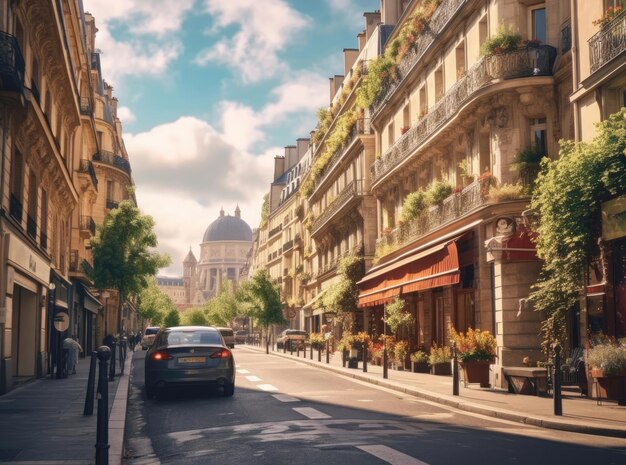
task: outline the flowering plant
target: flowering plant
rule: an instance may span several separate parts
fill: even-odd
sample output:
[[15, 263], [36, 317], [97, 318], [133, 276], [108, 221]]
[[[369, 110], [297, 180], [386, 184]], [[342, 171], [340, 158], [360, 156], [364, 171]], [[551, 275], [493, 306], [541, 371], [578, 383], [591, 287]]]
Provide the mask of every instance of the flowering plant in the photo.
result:
[[395, 343], [394, 350], [395, 359], [398, 363], [403, 365], [405, 360], [408, 353], [408, 342], [404, 340], [401, 340]]
[[452, 360], [451, 354], [450, 347], [446, 346], [447, 345], [441, 346], [436, 345], [438, 344], [433, 344], [431, 348], [429, 356], [428, 361], [430, 365], [434, 365], [440, 363], [448, 363]]
[[364, 331], [360, 331], [355, 336], [354, 334], [352, 344], [356, 343], [367, 344], [370, 342], [370, 337], [368, 333]]
[[596, 345], [589, 349], [587, 356], [587, 362], [593, 369], [602, 369], [604, 376], [618, 375], [626, 372], [626, 344], [616, 341], [611, 341]]
[[428, 354], [422, 350], [418, 350], [410, 355], [410, 360], [415, 363], [426, 363], [428, 360]]
[[460, 333], [451, 327], [450, 329], [451, 339], [456, 345], [457, 351], [460, 361], [464, 362], [469, 361], [479, 361], [491, 360], [495, 357], [497, 344], [494, 336], [488, 331], [482, 331], [478, 329], [469, 328], [466, 333]]
[[602, 27], [612, 21], [622, 10], [622, 6], [618, 6], [612, 7], [610, 5], [604, 13], [602, 17], [598, 19], [593, 21], [593, 25]]
[[325, 342], [324, 335], [321, 333], [311, 333], [309, 337], [310, 346], [317, 349], [318, 348], [323, 347], [323, 346]]

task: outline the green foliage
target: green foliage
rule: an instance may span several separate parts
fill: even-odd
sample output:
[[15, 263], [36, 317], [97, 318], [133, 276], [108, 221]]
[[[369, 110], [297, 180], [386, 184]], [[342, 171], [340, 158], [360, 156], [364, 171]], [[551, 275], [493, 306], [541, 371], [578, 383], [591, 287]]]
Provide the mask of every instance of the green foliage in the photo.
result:
[[596, 237], [600, 235], [600, 206], [603, 201], [626, 193], [626, 109], [622, 109], [597, 126], [597, 136], [589, 143], [576, 143], [569, 141], [561, 141], [560, 158], [554, 161], [544, 158], [542, 162], [542, 170], [537, 180], [531, 203], [532, 209], [539, 213], [537, 253], [544, 261], [540, 280], [534, 287], [530, 297], [537, 311], [543, 312], [547, 317], [542, 323], [544, 353], [548, 352], [552, 342], [559, 342], [563, 347], [567, 337], [566, 314], [578, 302], [583, 283], [583, 272]]
[[169, 327], [180, 326], [180, 313], [175, 309], [170, 309], [172, 310], [168, 311], [164, 318], [163, 323], [164, 327]]
[[489, 187], [488, 196], [491, 200], [498, 201], [516, 200], [521, 198], [527, 196], [526, 190], [522, 184], [514, 184], [504, 183], [499, 185]]
[[362, 256], [350, 255], [341, 260], [337, 270], [339, 278], [336, 282], [327, 289], [321, 299], [321, 305], [326, 308], [345, 313], [356, 311], [359, 292], [357, 283], [364, 275], [365, 271], [364, 260]]
[[259, 226], [259, 228], [264, 228], [267, 224], [268, 219], [270, 210], [269, 197], [269, 193], [265, 193], [263, 197], [262, 205], [261, 210], [261, 218]]
[[266, 270], [259, 270], [248, 280], [242, 283], [238, 296], [238, 300], [247, 306], [249, 314], [255, 318], [261, 325], [266, 328], [273, 324], [281, 324], [286, 322], [283, 315], [279, 288], [271, 279]]
[[508, 53], [513, 52], [519, 49], [522, 42], [521, 34], [512, 32], [511, 28], [507, 29], [501, 24], [496, 35], [488, 39], [481, 45], [480, 52], [482, 56], [488, 56], [496, 54]]
[[425, 193], [425, 197], [428, 205], [433, 206], [441, 206], [444, 200], [452, 194], [452, 187], [450, 183], [446, 181], [434, 180], [429, 185], [426, 189]]
[[466, 178], [473, 178], [473, 176], [471, 173], [471, 168], [470, 164], [466, 158], [458, 163], [459, 171], [460, 176]]
[[157, 287], [155, 278], [152, 277], [147, 280], [147, 286], [140, 291], [139, 298], [138, 312], [141, 317], [149, 320], [152, 324], [157, 325], [161, 323], [165, 314], [174, 308], [174, 304], [171, 298]]
[[407, 327], [413, 323], [414, 319], [410, 313], [404, 311], [406, 303], [401, 297], [395, 297], [393, 301], [385, 305], [386, 318], [384, 320], [392, 332], [395, 334], [400, 327]]
[[181, 322], [183, 325], [198, 326], [206, 326], [211, 325], [204, 310], [200, 308], [195, 308], [185, 311], [181, 316]]
[[402, 220], [406, 222], [410, 221], [415, 218], [419, 216], [428, 206], [426, 195], [423, 191], [419, 190], [407, 195], [404, 201], [402, 211]]
[[619, 344], [606, 343], [604, 344], [597, 345], [589, 349], [587, 357], [587, 362], [590, 367], [603, 369], [603, 376], [611, 376], [626, 372], [626, 346]]
[[384, 55], [382, 55], [368, 62], [368, 73], [364, 76], [361, 84], [357, 90], [357, 98], [356, 102], [358, 107], [363, 108], [368, 108], [372, 105], [383, 86], [383, 82], [387, 79], [391, 79], [395, 75], [396, 63], [394, 58]]
[[203, 309], [210, 324], [220, 326], [229, 326], [231, 321], [237, 317], [247, 314], [247, 308], [236, 291], [232, 282], [223, 275], [222, 284], [217, 295], [204, 304]]
[[451, 351], [450, 347], [446, 346], [438, 346], [437, 344], [433, 344], [431, 348], [430, 353], [428, 359], [429, 364], [432, 365], [440, 363], [449, 363], [452, 359]]
[[410, 360], [415, 363], [427, 363], [428, 361], [428, 355], [425, 351], [418, 350], [410, 355]]

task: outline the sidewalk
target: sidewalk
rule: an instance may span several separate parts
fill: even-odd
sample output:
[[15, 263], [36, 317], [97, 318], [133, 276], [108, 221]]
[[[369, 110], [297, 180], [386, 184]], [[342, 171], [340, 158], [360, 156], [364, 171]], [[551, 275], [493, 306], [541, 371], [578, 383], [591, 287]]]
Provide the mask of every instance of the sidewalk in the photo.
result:
[[[388, 369], [388, 379], [383, 379], [381, 366], [368, 365], [368, 372], [363, 372], [361, 361], [358, 369], [343, 368], [340, 352], [330, 355], [330, 363], [326, 364], [325, 353], [321, 356], [322, 361], [318, 363], [318, 352], [314, 351], [313, 360], [310, 359], [310, 351], [306, 351], [307, 358], [293, 354], [270, 350], [270, 354], [296, 360], [322, 369], [326, 369], [362, 381], [367, 382], [461, 410], [545, 428], [605, 436], [621, 437], [626, 438], [626, 408], [610, 401], [603, 401], [600, 406], [595, 399], [583, 397], [577, 392], [563, 391], [562, 417], [553, 415], [554, 405], [552, 398], [526, 395], [512, 394], [500, 389], [483, 389], [475, 385], [470, 385], [466, 388], [460, 383], [459, 396], [452, 396], [452, 376], [440, 376]], [[246, 347], [265, 352], [265, 349], [253, 346]]]
[[[0, 397], [0, 464], [37, 465], [90, 465], [95, 463], [96, 426], [97, 422], [97, 400], [94, 400], [93, 416], [84, 416], [83, 412], [89, 372], [90, 356], [78, 361], [76, 374], [64, 379], [41, 378], [17, 388]], [[110, 416], [109, 421], [109, 464], [114, 465], [121, 464], [128, 383], [132, 360], [130, 356], [126, 360], [123, 376], [116, 375], [115, 381], [108, 383]], [[115, 372], [119, 374], [119, 364]], [[98, 375], [96, 369], [96, 388]]]

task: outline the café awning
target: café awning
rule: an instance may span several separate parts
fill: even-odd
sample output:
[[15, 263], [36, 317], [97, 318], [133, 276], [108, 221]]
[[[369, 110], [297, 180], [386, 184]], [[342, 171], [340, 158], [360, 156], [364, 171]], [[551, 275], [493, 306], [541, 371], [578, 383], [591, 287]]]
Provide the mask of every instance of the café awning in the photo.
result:
[[430, 247], [391, 263], [372, 269], [359, 283], [359, 296], [358, 307], [365, 307], [385, 304], [402, 293], [414, 292], [442, 286], [457, 284], [460, 279], [459, 261], [456, 243], [460, 236]]

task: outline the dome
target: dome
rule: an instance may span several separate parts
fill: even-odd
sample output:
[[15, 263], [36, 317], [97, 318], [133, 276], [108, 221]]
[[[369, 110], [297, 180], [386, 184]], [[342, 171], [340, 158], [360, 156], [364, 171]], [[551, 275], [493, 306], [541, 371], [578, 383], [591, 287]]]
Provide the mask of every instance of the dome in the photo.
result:
[[236, 216], [225, 215], [223, 210], [220, 211], [220, 216], [207, 227], [203, 238], [203, 242], [227, 241], [252, 241], [252, 232], [250, 226], [240, 218], [238, 207], [236, 211]]

